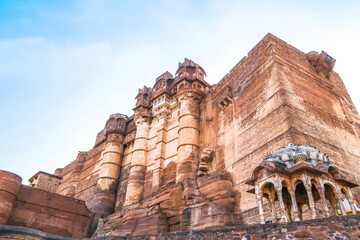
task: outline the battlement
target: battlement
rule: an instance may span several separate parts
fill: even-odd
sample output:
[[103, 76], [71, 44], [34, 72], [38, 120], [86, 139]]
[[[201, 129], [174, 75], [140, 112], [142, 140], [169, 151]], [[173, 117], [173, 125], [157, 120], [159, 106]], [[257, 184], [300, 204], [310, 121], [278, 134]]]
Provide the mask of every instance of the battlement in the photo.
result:
[[173, 77], [173, 75], [169, 72], [167, 71], [161, 75], [160, 76], [156, 78], [156, 82], [162, 79], [168, 80], [166, 79], [172, 79]]
[[123, 118], [127, 119], [129, 117], [127, 115], [118, 113], [117, 113], [110, 115], [109, 119], [110, 118]]
[[205, 71], [201, 66], [189, 59], [185, 58], [183, 63], [179, 63], [179, 66], [176, 72], [176, 84], [184, 80], [189, 81], [199, 81], [202, 85], [207, 86], [211, 86], [204, 80], [204, 76], [206, 76], [206, 72]]

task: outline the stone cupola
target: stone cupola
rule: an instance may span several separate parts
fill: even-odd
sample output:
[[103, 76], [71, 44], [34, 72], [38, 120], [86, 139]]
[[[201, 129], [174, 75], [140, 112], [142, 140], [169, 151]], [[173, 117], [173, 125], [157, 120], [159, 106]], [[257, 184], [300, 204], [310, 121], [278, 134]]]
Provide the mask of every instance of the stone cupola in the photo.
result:
[[[350, 188], [359, 186], [347, 180], [340, 172], [339, 168], [334, 164], [329, 161], [329, 157], [317, 149], [312, 147], [298, 145], [290, 143], [288, 146], [275, 152], [270, 156], [264, 159], [254, 170], [251, 178], [246, 181], [246, 184], [256, 187], [247, 192], [256, 194], [261, 224], [269, 221], [274, 222], [280, 221], [283, 222], [304, 220], [304, 205], [310, 210], [312, 219], [337, 215], [346, 215], [348, 214], [343, 203], [345, 199], [349, 202], [349, 210], [353, 214], [357, 214], [358, 210], [356, 209], [355, 200]], [[271, 218], [267, 220], [264, 213], [263, 200], [265, 200], [269, 203], [271, 210]], [[280, 210], [275, 209], [278, 205]]]

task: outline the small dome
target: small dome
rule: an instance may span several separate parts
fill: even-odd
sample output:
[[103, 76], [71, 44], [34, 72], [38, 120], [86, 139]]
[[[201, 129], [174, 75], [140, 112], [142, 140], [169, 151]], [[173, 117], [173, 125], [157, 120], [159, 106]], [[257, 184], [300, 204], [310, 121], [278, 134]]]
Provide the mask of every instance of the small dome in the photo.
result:
[[319, 162], [323, 162], [329, 164], [328, 157], [317, 149], [312, 147], [306, 146], [301, 146], [296, 144], [290, 143], [287, 147], [275, 152], [270, 156], [264, 160], [262, 164], [264, 164], [268, 162], [272, 162], [278, 166], [282, 166], [286, 165], [287, 169], [302, 162], [306, 162], [313, 167]]

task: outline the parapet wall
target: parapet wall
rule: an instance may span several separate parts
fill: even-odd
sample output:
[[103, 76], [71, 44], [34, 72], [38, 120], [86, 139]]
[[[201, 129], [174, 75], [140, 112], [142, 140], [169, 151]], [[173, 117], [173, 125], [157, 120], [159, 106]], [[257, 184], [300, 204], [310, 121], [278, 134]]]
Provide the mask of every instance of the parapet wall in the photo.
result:
[[20, 188], [7, 225], [23, 226], [38, 229], [48, 233], [70, 237], [80, 238], [84, 236], [84, 233], [88, 223], [89, 217], [89, 212], [83, 201], [38, 189], [22, 185]]
[[0, 225], [5, 225], [26, 227], [36, 229], [52, 234], [68, 237], [79, 238], [83, 238], [89, 219], [89, 211], [86, 206], [84, 201], [79, 200], [43, 190], [21, 185], [21, 178], [13, 173], [0, 170]]
[[92, 238], [97, 240], [114, 239], [143, 240], [153, 240], [157, 239], [166, 240], [177, 240], [184, 239], [201, 240], [210, 239], [214, 240], [219, 239], [267, 240], [278, 239], [360, 239], [360, 216], [356, 215], [350, 216], [339, 216], [298, 222], [294, 222], [273, 224], [258, 224], [250, 226], [237, 226], [208, 231], [203, 230], [199, 231], [180, 232], [151, 235], [134, 236], [126, 237], [104, 237]]

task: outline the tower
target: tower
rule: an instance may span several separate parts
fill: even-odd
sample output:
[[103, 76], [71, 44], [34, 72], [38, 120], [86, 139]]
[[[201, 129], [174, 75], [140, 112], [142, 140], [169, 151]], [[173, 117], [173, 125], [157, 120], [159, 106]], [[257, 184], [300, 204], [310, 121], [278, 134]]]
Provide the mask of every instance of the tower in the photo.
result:
[[[56, 192], [84, 200], [93, 213], [101, 217], [107, 216], [107, 221], [97, 234], [128, 235], [216, 228], [240, 223], [240, 215], [244, 224], [252, 224], [266, 221], [267, 215], [257, 214], [266, 208], [273, 213], [272, 218], [288, 219], [288, 210], [292, 210], [294, 219], [307, 219], [295, 204], [303, 204], [307, 201], [296, 201], [297, 196], [308, 196], [309, 201], [310, 217], [318, 216], [315, 202], [324, 200], [323, 193], [332, 192], [317, 180], [316, 184], [304, 176], [299, 179], [304, 183], [298, 189], [302, 194], [296, 194], [296, 177], [292, 176], [295, 181], [284, 197], [281, 193], [285, 188], [274, 174], [274, 189], [270, 183], [263, 189], [255, 186], [259, 176], [266, 176], [265, 171], [272, 171], [271, 164], [279, 164], [284, 174], [295, 174], [293, 167], [299, 159], [315, 159], [313, 155], [317, 150], [328, 155], [339, 170], [315, 168], [326, 164], [323, 158], [315, 158], [321, 162], [303, 168], [337, 181], [343, 181], [342, 188], [328, 198], [333, 203], [339, 203], [341, 197], [360, 194], [356, 185], [360, 179], [360, 119], [339, 75], [333, 71], [335, 59], [325, 52], [320, 53], [313, 51], [306, 54], [271, 34], [267, 35], [216, 84], [210, 86], [205, 80], [206, 73], [200, 65], [188, 59], [179, 64], [175, 75], [166, 72], [157, 77], [153, 86], [139, 89], [133, 116], [128, 117], [120, 114], [111, 115], [104, 129], [98, 133], [94, 148], [87, 152], [80, 153], [75, 161], [56, 173], [62, 180]], [[312, 150], [294, 157], [294, 165], [285, 167], [287, 160], [275, 154], [270, 162], [266, 160], [284, 146], [288, 146], [290, 142]], [[272, 206], [277, 200], [280, 204], [278, 211]], [[312, 185], [319, 188], [318, 194], [312, 191]], [[262, 204], [265, 196], [269, 204]], [[255, 175], [249, 183], [249, 177]]]
[[106, 216], [113, 212], [115, 204], [116, 193], [118, 181], [120, 173], [120, 169], [122, 156], [124, 149], [123, 145], [124, 135], [125, 130], [126, 126], [127, 116], [122, 114], [112, 114], [106, 123], [105, 128], [105, 135], [106, 137], [105, 148], [101, 154], [100, 161], [100, 170], [99, 177], [97, 181], [94, 199], [95, 202], [91, 208], [91, 212], [101, 216]]

